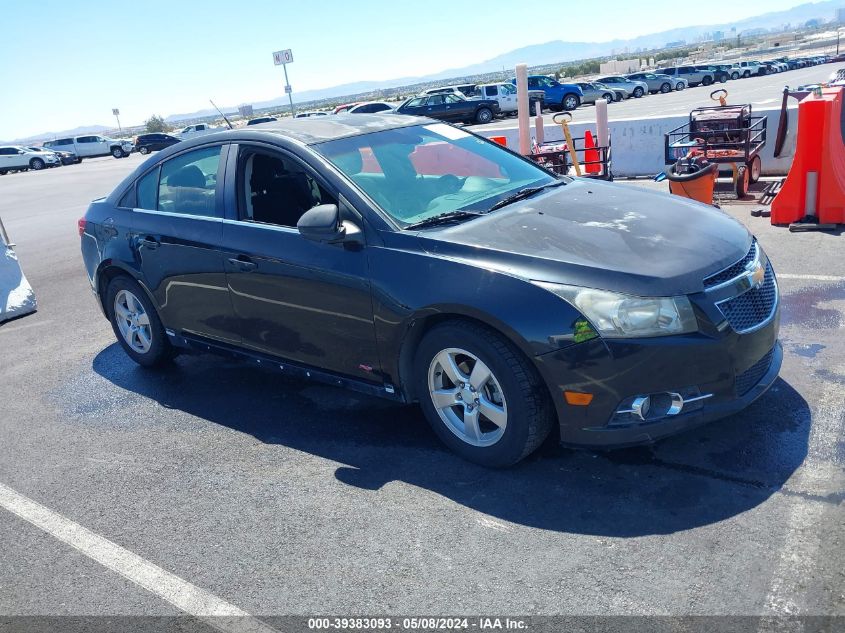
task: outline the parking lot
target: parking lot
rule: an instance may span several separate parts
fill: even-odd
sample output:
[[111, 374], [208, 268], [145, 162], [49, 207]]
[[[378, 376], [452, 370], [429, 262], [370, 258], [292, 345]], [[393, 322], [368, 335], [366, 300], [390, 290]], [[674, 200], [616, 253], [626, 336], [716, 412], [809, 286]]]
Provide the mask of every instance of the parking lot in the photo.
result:
[[[785, 84], [794, 89], [801, 85], [826, 81], [833, 71], [843, 64], [823, 64], [815, 66], [773, 74], [730, 81], [709, 86], [699, 86], [663, 94], [647, 95], [639, 99], [633, 98], [609, 104], [608, 110], [611, 120], [622, 118], [644, 118], [658, 116], [685, 115], [693, 108], [713, 104], [709, 97], [711, 92], [718, 89], [728, 90], [728, 102], [732, 104], [751, 103], [754, 109], [779, 107], [782, 99], [782, 92]], [[595, 121], [595, 108], [590, 105], [585, 105], [572, 112], [573, 121]], [[475, 130], [513, 128], [516, 124], [515, 119], [504, 118], [483, 126], [474, 126]], [[545, 113], [544, 124], [553, 125], [553, 113]]]
[[[493, 472], [464, 462], [439, 444], [418, 410], [208, 356], [184, 356], [163, 373], [144, 371], [126, 358], [92, 298], [79, 253], [76, 222], [92, 198], [106, 194], [143, 159], [135, 154], [125, 159], [102, 158], [50, 171], [9, 174], [0, 181], [0, 212], [40, 304], [37, 314], [0, 326], [2, 409], [0, 420], [0, 612], [6, 615], [172, 615], [187, 603], [250, 614], [349, 614], [845, 615], [845, 264], [840, 233], [790, 233], [749, 215], [748, 204], [725, 208], [757, 234], [779, 274], [785, 359], [780, 379], [769, 393], [742, 414], [649, 447], [598, 454], [549, 446], [513, 469]], [[777, 98], [781, 85], [823, 79], [831, 70], [823, 66], [781, 75], [728, 83], [732, 101]], [[614, 117], [656, 102], [683, 112], [706, 99], [707, 88], [612, 105]], [[20, 517], [31, 500], [52, 511], [41, 530]], [[125, 572], [96, 535], [133, 553], [132, 572]], [[65, 520], [84, 526], [101, 557], [76, 544]], [[151, 569], [164, 569], [176, 579], [157, 583]], [[582, 108], [575, 116], [592, 117], [592, 108]]]

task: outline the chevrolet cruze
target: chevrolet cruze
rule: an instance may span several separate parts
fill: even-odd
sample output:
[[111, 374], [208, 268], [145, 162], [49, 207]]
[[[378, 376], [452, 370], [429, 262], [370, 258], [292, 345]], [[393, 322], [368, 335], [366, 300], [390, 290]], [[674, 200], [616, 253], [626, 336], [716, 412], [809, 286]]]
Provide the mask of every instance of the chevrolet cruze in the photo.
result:
[[774, 272], [762, 248], [742, 225], [717, 209], [684, 199], [591, 180], [556, 176], [508, 150], [461, 129], [428, 119], [393, 115], [342, 115], [283, 121], [207, 135], [179, 143], [146, 160], [107, 197], [93, 202], [79, 225], [83, 258], [94, 294], [127, 355], [142, 366], [155, 367], [188, 350], [232, 354], [276, 370], [405, 402], [418, 402], [438, 437], [461, 456], [488, 466], [507, 466], [527, 456], [553, 432], [563, 444], [607, 447], [645, 443], [742, 410], [772, 386], [781, 365], [778, 290]]

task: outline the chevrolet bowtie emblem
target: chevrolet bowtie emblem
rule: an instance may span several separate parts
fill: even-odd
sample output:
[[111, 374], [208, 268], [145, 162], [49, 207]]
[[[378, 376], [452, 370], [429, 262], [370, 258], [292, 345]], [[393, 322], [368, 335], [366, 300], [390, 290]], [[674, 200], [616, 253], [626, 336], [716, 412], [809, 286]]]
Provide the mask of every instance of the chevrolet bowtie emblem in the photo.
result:
[[765, 269], [759, 260], [756, 260], [749, 266], [748, 271], [752, 288], [759, 288], [763, 283], [765, 279]]

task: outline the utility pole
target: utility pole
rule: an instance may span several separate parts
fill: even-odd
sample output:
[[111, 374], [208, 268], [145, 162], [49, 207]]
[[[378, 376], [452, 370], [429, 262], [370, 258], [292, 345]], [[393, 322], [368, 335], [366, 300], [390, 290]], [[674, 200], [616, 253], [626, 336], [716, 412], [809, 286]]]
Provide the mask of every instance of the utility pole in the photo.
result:
[[122, 130], [119, 119], [119, 109], [117, 108], [113, 108], [112, 111], [113, 114], [116, 118], [119, 130], [119, 134], [122, 135]]

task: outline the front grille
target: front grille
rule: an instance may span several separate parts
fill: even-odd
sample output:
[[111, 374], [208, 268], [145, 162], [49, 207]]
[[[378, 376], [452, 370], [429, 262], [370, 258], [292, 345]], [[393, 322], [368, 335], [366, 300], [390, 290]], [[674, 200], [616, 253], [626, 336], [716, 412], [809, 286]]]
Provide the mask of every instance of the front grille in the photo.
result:
[[759, 383], [770, 367], [772, 362], [774, 350], [773, 348], [762, 358], [749, 369], [736, 376], [735, 385], [736, 394], [740, 397], [744, 395]]
[[722, 302], [718, 306], [733, 329], [737, 332], [742, 332], [750, 330], [760, 325], [770, 319], [774, 311], [777, 298], [777, 292], [774, 274], [771, 264], [767, 263], [766, 271], [763, 283], [759, 287], [751, 289], [737, 296]]
[[745, 271], [746, 267], [757, 255], [757, 244], [756, 239], [752, 243], [751, 247], [745, 257], [729, 267], [709, 277], [704, 280], [704, 286], [705, 290], [709, 289], [731, 280], [739, 276]]

